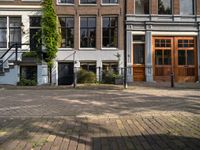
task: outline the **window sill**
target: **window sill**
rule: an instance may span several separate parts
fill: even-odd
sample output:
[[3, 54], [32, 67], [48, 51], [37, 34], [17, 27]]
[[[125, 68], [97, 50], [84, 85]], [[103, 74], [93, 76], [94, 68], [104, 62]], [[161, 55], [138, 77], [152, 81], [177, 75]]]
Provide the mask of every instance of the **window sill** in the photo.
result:
[[87, 7], [93, 6], [97, 6], [97, 4], [79, 4], [79, 6], [89, 6]]
[[101, 50], [106, 50], [104, 51], [109, 50], [115, 50], [115, 51], [119, 49], [114, 47], [113, 48], [109, 47], [111, 48], [104, 48], [106, 47], [102, 48]]
[[112, 3], [114, 4], [110, 3], [112, 4], [108, 3], [101, 3], [102, 6], [119, 6], [119, 3]]
[[79, 48], [80, 51], [96, 51], [98, 49], [94, 48]]
[[74, 51], [74, 48], [58, 48], [58, 51]]
[[58, 6], [74, 6], [76, 4], [66, 3], [57, 3]]

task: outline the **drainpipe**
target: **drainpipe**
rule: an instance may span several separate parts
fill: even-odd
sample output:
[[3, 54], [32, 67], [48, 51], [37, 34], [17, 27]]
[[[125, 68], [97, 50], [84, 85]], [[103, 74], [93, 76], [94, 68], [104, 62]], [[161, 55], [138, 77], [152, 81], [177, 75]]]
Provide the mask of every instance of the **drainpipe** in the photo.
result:
[[127, 83], [127, 42], [126, 44], [127, 40], [126, 27], [126, 21], [127, 7], [127, 0], [124, 0], [124, 87], [126, 90], [128, 86]]

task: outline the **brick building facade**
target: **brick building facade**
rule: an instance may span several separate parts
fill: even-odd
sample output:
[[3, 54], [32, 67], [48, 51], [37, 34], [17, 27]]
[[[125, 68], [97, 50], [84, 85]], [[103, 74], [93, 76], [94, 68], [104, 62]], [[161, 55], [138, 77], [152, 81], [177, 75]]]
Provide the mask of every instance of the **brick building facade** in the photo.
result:
[[[62, 44], [58, 51], [53, 70], [53, 75], [52, 80], [56, 85], [71, 84], [73, 81], [73, 69], [82, 67], [83, 68], [95, 72], [97, 76], [97, 80], [100, 80], [101, 76], [101, 70], [106, 67], [110, 68], [115, 67], [121, 68], [125, 65], [123, 64], [124, 42], [124, 5], [122, 0], [118, 1], [92, 0], [90, 1], [80, 0], [55, 0], [54, 2], [56, 12], [59, 18], [62, 34]], [[0, 0], [0, 18], [4, 19], [8, 22], [14, 17], [19, 17], [23, 26], [23, 31], [21, 35], [21, 43], [31, 43], [30, 47], [26, 45], [22, 46], [22, 51], [30, 48], [34, 49], [34, 39], [32, 35], [41, 27], [35, 22], [40, 22], [41, 10], [41, 0], [13, 0], [9, 1]], [[39, 67], [37, 72], [38, 76], [38, 83], [44, 84], [47, 79], [46, 75], [40, 76], [47, 73], [42, 69], [47, 68], [43, 65]], [[5, 50], [8, 49], [10, 41], [7, 40], [6, 46], [0, 48]], [[14, 84], [18, 80], [17, 78], [10, 84]], [[18, 68], [18, 74], [20, 72]]]
[[[62, 44], [58, 51], [54, 66], [52, 80], [55, 85], [71, 84], [73, 81], [73, 73], [76, 68], [83, 68], [95, 72], [98, 80], [102, 78], [101, 70], [104, 68], [124, 68], [124, 44], [126, 44], [127, 72], [128, 82], [139, 81], [145, 81], [149, 82], [158, 81], [169, 81], [172, 75], [176, 82], [197, 82], [200, 78], [200, 0], [107, 0], [55, 0], [54, 3], [56, 12], [59, 18], [60, 26], [62, 33]], [[40, 30], [41, 0], [0, 0], [0, 55], [2, 56], [9, 47], [10, 44], [18, 42], [25, 43], [30, 43], [30, 45], [23, 45], [20, 49], [21, 54], [35, 48], [34, 35]], [[19, 77], [22, 73], [33, 68], [26, 68], [27, 63], [20, 66], [16, 66], [9, 72], [0, 76], [0, 84], [15, 84], [19, 81]], [[37, 80], [38, 84], [46, 84], [48, 76], [46, 64], [37, 64]], [[124, 41], [124, 32], [127, 34], [126, 41]], [[126, 23], [126, 31], [124, 31], [124, 23]], [[1, 61], [7, 60], [5, 56]], [[124, 10], [125, 6], [126, 1], [126, 10]], [[9, 66], [8, 62], [5, 67]], [[19, 61], [21, 56], [19, 53]], [[124, 20], [126, 13], [126, 20]]]
[[199, 55], [200, 47], [199, 45], [200, 41], [200, 16], [199, 12], [200, 6], [200, 0], [131, 0], [127, 0], [126, 28], [127, 34], [127, 54], [128, 76], [129, 82], [136, 81], [145, 81], [149, 82], [158, 81], [170, 81], [173, 75], [175, 82], [195, 82], [200, 80], [200, 53]]

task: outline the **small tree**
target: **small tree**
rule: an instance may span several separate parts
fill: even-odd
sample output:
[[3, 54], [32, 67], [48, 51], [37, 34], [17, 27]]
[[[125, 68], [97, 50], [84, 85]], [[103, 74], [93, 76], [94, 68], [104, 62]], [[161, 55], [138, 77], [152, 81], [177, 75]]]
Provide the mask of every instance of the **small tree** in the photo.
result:
[[52, 73], [53, 61], [56, 56], [57, 50], [58, 52], [58, 47], [60, 43], [60, 34], [58, 26], [58, 18], [55, 11], [53, 3], [53, 0], [43, 0], [42, 7], [43, 5], [42, 12], [42, 42], [46, 50], [46, 54], [45, 61], [46, 61], [48, 65], [48, 69], [49, 73], [50, 83], [52, 83], [51, 81]]

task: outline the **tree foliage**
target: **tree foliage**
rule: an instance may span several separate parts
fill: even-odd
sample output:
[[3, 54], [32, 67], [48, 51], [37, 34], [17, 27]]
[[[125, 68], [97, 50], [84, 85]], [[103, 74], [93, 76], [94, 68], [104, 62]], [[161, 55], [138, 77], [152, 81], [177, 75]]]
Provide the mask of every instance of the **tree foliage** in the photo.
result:
[[49, 68], [52, 68], [53, 64], [53, 60], [56, 56], [56, 55], [60, 41], [60, 35], [58, 27], [58, 19], [54, 8], [53, 1], [54, 0], [43, 0], [42, 7], [43, 5], [42, 12], [42, 42], [46, 50], [46, 55], [45, 60], [48, 64]]

